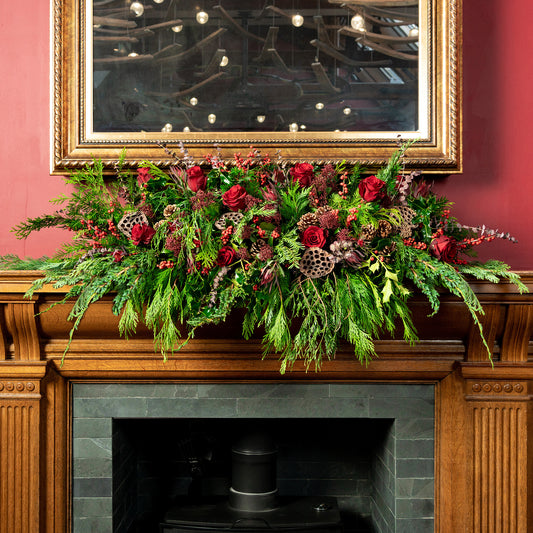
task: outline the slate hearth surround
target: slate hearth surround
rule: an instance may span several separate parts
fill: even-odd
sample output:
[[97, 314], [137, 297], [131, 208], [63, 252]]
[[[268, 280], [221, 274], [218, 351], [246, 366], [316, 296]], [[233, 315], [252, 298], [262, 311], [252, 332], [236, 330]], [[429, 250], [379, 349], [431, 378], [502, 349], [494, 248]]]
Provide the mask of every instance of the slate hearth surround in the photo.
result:
[[[118, 501], [125, 488], [112, 478], [114, 471], [112, 461], [117, 459], [118, 442], [113, 440], [114, 421], [136, 419], [140, 433], [150, 428], [141, 421], [163, 419], [227, 419], [229, 432], [236, 421], [290, 419], [299, 424], [306, 420], [318, 425], [322, 419], [344, 421], [331, 436], [331, 450], [335, 453], [336, 440], [352, 441], [354, 450], [362, 447], [357, 442], [373, 441], [373, 433], [382, 433], [382, 441], [373, 443], [375, 454], [367, 469], [371, 474], [351, 475], [355, 467], [347, 465], [325, 466], [324, 479], [279, 479], [280, 492], [293, 491], [290, 495], [305, 496], [309, 486], [317, 485], [339, 499], [339, 507], [351, 516], [365, 516], [375, 529], [366, 528], [359, 531], [429, 533], [434, 531], [434, 385], [356, 384], [258, 384], [254, 385], [234, 384], [190, 385], [186, 384], [73, 384], [73, 533], [128, 532], [134, 518], [131, 509], [146, 510], [146, 494], [129, 495], [129, 504]], [[378, 422], [371, 433], [362, 434], [357, 431], [357, 418], [366, 421], [373, 418]], [[366, 472], [363, 458], [353, 458], [363, 464], [357, 470]], [[149, 487], [149, 480], [136, 480], [144, 488]], [[127, 484], [133, 483], [130, 472], [126, 478]], [[129, 469], [135, 465], [129, 457]], [[370, 427], [366, 424], [363, 431], [368, 432]]]

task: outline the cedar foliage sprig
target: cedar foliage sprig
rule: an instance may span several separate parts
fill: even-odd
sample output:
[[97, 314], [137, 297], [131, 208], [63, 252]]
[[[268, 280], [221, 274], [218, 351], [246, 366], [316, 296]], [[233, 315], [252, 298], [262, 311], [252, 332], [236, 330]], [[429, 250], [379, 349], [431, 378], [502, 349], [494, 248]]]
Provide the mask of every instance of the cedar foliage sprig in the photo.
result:
[[462, 299], [483, 337], [480, 303], [468, 282], [469, 277], [496, 283], [503, 279], [526, 291], [518, 276], [500, 261], [469, 262], [465, 259], [480, 242], [498, 237], [515, 240], [505, 233], [461, 225], [450, 213], [451, 205], [446, 198], [435, 196], [419, 171], [406, 173], [403, 157], [412, 142], [402, 144], [383, 168], [370, 177], [359, 165], [315, 166], [304, 163], [291, 166], [251, 150], [247, 157], [236, 156], [233, 166], [219, 156], [207, 156], [211, 168], [198, 167], [182, 145], [181, 158], [166, 172], [149, 162], [142, 162], [137, 174], [124, 167], [125, 151], [116, 165], [116, 179], [105, 178], [101, 161], [96, 161], [66, 178], [73, 191], [52, 201], [58, 208], [54, 213], [25, 220], [13, 229], [20, 239], [49, 226], [72, 230], [74, 238], [53, 257], [23, 261], [11, 255], [0, 258], [0, 267], [42, 269], [44, 275], [28, 290], [28, 297], [48, 284], [65, 289], [65, 297], [54, 305], [74, 301], [69, 317], [72, 322], [67, 351], [88, 308], [105, 295], [113, 295], [113, 313], [120, 315], [119, 332], [124, 338], [134, 335], [141, 321], [153, 331], [154, 347], [166, 359], [188, 342], [203, 325], [224, 323], [236, 309], [244, 309], [241, 332], [246, 340], [263, 330], [264, 355], [278, 354], [282, 373], [301, 360], [306, 368], [319, 370], [347, 342], [352, 346], [355, 357], [366, 365], [375, 355], [374, 340], [385, 332], [395, 335], [398, 326], [406, 343], [416, 342], [417, 335], [408, 304], [413, 288], [426, 296], [434, 314], [439, 311], [443, 290]]

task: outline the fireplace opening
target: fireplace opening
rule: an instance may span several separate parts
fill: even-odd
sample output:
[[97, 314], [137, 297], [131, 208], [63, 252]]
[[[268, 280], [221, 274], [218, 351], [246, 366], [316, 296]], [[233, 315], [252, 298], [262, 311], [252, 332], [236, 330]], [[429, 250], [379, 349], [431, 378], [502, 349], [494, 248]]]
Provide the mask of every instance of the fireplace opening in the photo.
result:
[[72, 533], [148, 533], [157, 531], [160, 523], [182, 504], [203, 498], [228, 499], [232, 482], [232, 447], [240, 437], [257, 428], [268, 433], [276, 447], [276, 487], [279, 498], [318, 498], [322, 502], [332, 501], [338, 511], [345, 533], [387, 533], [411, 531], [434, 533], [434, 463], [435, 443], [434, 386], [430, 384], [323, 384], [147, 383], [74, 383], [72, 390]]
[[[291, 521], [281, 520], [279, 529], [296, 528], [328, 532], [340, 531], [340, 523], [345, 533], [364, 533], [376, 531], [376, 523], [382, 523], [378, 514], [380, 505], [392, 506], [383, 475], [393, 455], [391, 433], [394, 420], [386, 419], [313, 419], [229, 419], [169, 419], [147, 420], [129, 419], [113, 421], [113, 520], [115, 533], [138, 532], [151, 533], [181, 531], [223, 531], [236, 527], [245, 528], [257, 524], [258, 529], [276, 530], [276, 506], [282, 515], [292, 514]], [[246, 447], [257, 434], [263, 436], [265, 447], [275, 448], [275, 459], [265, 456], [251, 466], [253, 474], [247, 479], [246, 469], [251, 465], [241, 465], [234, 451]], [[246, 493], [265, 492], [260, 503], [246, 501]], [[247, 506], [255, 507], [259, 512], [248, 512]], [[220, 527], [216, 529], [217, 512], [220, 516]], [[296, 519], [295, 513], [301, 513], [301, 523]], [[250, 457], [242, 456], [242, 461], [250, 461]], [[257, 478], [266, 474], [266, 479], [262, 481]], [[235, 508], [246, 511], [237, 514]]]

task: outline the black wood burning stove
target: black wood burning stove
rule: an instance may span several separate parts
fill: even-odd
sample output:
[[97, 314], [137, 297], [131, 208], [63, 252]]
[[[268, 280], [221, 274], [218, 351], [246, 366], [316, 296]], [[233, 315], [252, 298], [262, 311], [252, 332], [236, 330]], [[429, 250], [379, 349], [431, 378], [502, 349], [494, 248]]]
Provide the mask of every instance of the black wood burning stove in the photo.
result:
[[243, 438], [232, 447], [232, 483], [228, 498], [198, 502], [182, 502], [171, 508], [165, 515], [160, 527], [160, 533], [181, 533], [220, 532], [259, 533], [267, 531], [293, 533], [340, 533], [342, 529], [341, 521], [336, 499], [331, 497], [280, 498], [278, 494], [276, 475], [276, 462], [277, 448], [268, 436], [262, 433], [252, 433]]

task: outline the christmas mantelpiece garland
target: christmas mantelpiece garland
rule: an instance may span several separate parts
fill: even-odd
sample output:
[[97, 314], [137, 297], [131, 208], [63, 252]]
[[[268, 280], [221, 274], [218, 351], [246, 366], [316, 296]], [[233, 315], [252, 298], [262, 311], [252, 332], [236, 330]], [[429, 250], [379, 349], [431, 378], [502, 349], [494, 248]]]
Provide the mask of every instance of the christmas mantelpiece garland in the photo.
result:
[[[403, 338], [409, 342], [418, 340], [407, 303], [413, 285], [427, 297], [434, 313], [438, 312], [440, 290], [446, 289], [463, 300], [482, 333], [478, 315], [484, 311], [464, 276], [497, 282], [504, 277], [526, 291], [518, 276], [500, 261], [481, 263], [466, 260], [477, 244], [499, 238], [514, 240], [510, 235], [487, 229], [462, 226], [450, 214], [450, 204], [445, 198], [437, 197], [419, 172], [406, 172], [401, 162], [408, 144], [404, 144], [375, 175], [365, 175], [360, 167], [324, 165], [320, 168], [307, 163], [286, 165], [252, 149], [245, 159], [237, 154], [231, 165], [217, 155], [207, 156], [209, 169], [196, 165], [184, 147], [168, 173], [147, 162], [134, 172], [123, 167], [123, 156], [116, 166], [116, 180], [106, 180], [100, 160], [65, 178], [74, 188], [73, 194], [52, 200], [63, 207], [49, 215], [29, 219], [13, 229], [19, 238], [26, 238], [31, 232], [54, 226], [71, 230], [75, 238], [53, 257], [37, 261], [22, 261], [10, 255], [1, 259], [4, 267], [42, 269], [45, 275], [33, 284], [29, 295], [46, 284], [69, 288], [63, 301], [73, 299], [71, 339], [90, 304], [113, 292], [113, 312], [120, 315], [120, 334], [126, 337], [134, 333], [140, 319], [153, 330], [156, 346], [165, 358], [180, 347], [200, 325], [223, 322], [235, 307], [246, 309], [242, 325], [243, 338], [249, 338], [258, 327], [263, 327], [265, 353], [279, 353], [282, 373], [299, 359], [318, 370], [324, 358], [333, 358], [341, 339], [352, 343], [356, 358], [365, 363], [375, 354], [373, 342], [384, 329], [393, 333], [398, 322], [403, 326]], [[188, 338], [182, 339], [177, 324], [188, 325]]]

